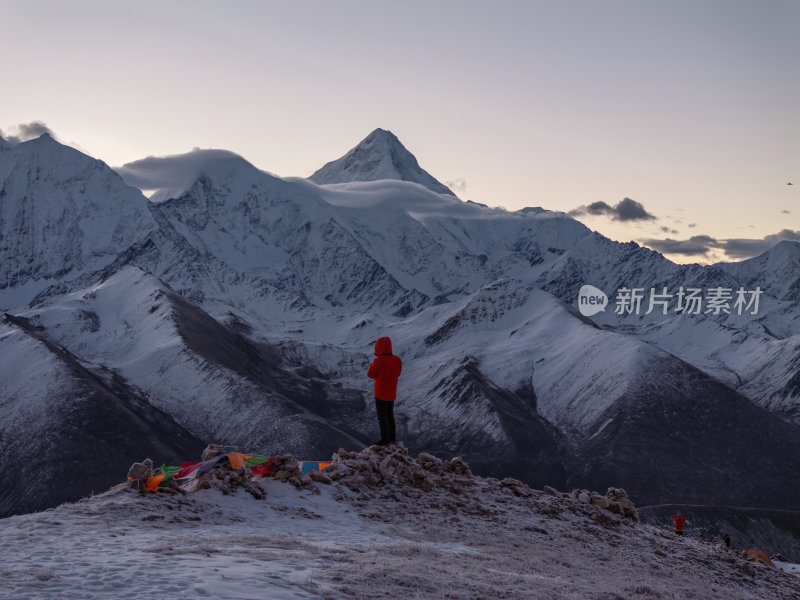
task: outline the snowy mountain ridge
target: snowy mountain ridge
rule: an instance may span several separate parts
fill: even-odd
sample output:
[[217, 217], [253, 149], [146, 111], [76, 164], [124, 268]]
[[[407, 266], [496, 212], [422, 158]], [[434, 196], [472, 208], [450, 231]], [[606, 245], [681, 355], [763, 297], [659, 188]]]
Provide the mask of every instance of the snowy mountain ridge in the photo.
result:
[[[283, 448], [301, 454], [332, 451], [331, 446], [362, 444], [375, 436], [369, 384], [364, 375], [376, 337], [390, 335], [405, 362], [397, 427], [414, 448], [463, 455], [484, 475], [495, 469], [537, 485], [604, 485], [613, 480], [650, 502], [737, 502], [757, 506], [788, 507], [799, 501], [791, 482], [800, 465], [780, 460], [800, 441], [800, 312], [794, 299], [797, 246], [786, 243], [749, 262], [708, 267], [676, 265], [647, 249], [606, 239], [564, 214], [533, 208], [512, 212], [489, 208], [398, 179], [319, 185], [309, 180], [276, 178], [227, 151], [197, 151], [181, 156], [137, 161], [120, 169], [125, 179], [155, 193], [150, 202], [101, 163], [45, 138], [0, 151], [3, 259], [25, 272], [0, 288], [0, 305], [7, 309], [4, 357], [37, 343], [42, 368], [23, 370], [25, 381], [12, 381], [13, 361], [4, 358], [0, 392], [28, 391], [14, 405], [50, 394], [51, 375], [65, 359], [79, 382], [91, 381], [150, 419], [150, 410], [166, 413], [174, 427], [205, 441], [218, 437], [265, 452]], [[620, 287], [762, 286], [761, 312], [757, 315], [617, 315], [612, 309], [588, 319], [574, 310], [577, 291], [586, 282], [606, 290], [612, 304]], [[57, 229], [66, 206], [89, 212], [73, 227]], [[59, 271], [47, 262], [65, 246], [82, 248]], [[83, 382], [65, 387], [65, 403], [81, 397]], [[27, 206], [53, 207], [32, 221], [24, 215]], [[684, 460], [695, 462], [696, 473], [686, 478], [677, 467]], [[15, 413], [2, 413], [0, 425], [17, 428]], [[730, 439], [749, 439], [748, 448], [729, 449]], [[652, 464], [663, 466], [659, 480], [652, 481]], [[108, 433], [97, 432], [103, 444], [114, 444]], [[97, 207], [97, 228], [87, 207]], [[62, 235], [37, 236], [55, 227]]]

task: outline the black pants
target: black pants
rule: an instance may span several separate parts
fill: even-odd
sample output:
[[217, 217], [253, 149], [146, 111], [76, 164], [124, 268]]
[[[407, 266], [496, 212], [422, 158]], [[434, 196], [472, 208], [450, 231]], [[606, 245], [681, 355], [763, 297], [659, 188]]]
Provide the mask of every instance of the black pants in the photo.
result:
[[396, 430], [393, 409], [394, 405], [394, 401], [386, 401], [375, 398], [376, 409], [381, 435], [381, 440], [385, 442], [392, 442], [396, 441]]

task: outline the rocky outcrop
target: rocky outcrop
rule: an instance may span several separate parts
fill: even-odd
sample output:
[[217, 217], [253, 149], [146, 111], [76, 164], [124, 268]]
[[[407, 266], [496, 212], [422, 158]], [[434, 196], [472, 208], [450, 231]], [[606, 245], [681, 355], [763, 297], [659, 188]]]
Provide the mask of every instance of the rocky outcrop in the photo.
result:
[[569, 495], [569, 497], [583, 504], [595, 506], [612, 514], [620, 515], [625, 518], [630, 518], [635, 521], [639, 521], [638, 513], [633, 503], [624, 489], [610, 487], [604, 495], [584, 489], [575, 489]]

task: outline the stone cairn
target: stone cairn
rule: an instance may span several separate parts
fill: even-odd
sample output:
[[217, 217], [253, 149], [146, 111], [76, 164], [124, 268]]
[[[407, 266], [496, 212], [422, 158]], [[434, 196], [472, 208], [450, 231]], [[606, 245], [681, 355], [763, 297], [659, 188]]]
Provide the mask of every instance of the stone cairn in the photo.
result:
[[[263, 476], [252, 476], [252, 469], [248, 466], [236, 469], [231, 468], [230, 464], [224, 461], [217, 464], [211, 472], [200, 477], [201, 481], [199, 488], [211, 488], [218, 489], [225, 494], [235, 493], [240, 486], [258, 499], [265, 498], [266, 492], [258, 482], [263, 479], [269, 478], [291, 484], [296, 488], [315, 494], [320, 493], [314, 482], [329, 484], [333, 481], [327, 474], [330, 468], [325, 470], [326, 475], [313, 470], [308, 474], [303, 474], [300, 469], [299, 460], [291, 454], [272, 457], [272, 474]], [[206, 461], [222, 454], [225, 446], [211, 443], [203, 452], [201, 460]]]
[[133, 490], [140, 491], [144, 491], [145, 481], [153, 475], [153, 463], [150, 458], [146, 458], [140, 463], [134, 463], [130, 468], [128, 474], [128, 487]]
[[[421, 453], [415, 460], [401, 441], [385, 446], [371, 446], [357, 452], [340, 449], [332, 456], [330, 465], [321, 472], [313, 471], [303, 475], [298, 460], [292, 455], [272, 456], [272, 471], [267, 475], [253, 475], [249, 466], [234, 469], [228, 461], [221, 461], [210, 471], [200, 476], [197, 489], [211, 488], [220, 490], [224, 494], [233, 494], [241, 487], [258, 499], [266, 498], [266, 492], [259, 482], [267, 478], [289, 483], [299, 490], [314, 494], [320, 493], [317, 484], [341, 485], [359, 494], [362, 499], [389, 494], [413, 495], [419, 499], [426, 497], [460, 497], [465, 500], [474, 494], [465, 491], [483, 481], [485, 490], [502, 496], [519, 498], [524, 501], [539, 502], [549, 497], [564, 508], [569, 506], [603, 524], [617, 525], [626, 519], [639, 520], [638, 513], [624, 489], [610, 487], [604, 495], [584, 489], [576, 489], [569, 493], [564, 493], [545, 485], [543, 491], [537, 491], [515, 478], [481, 478], [473, 475], [467, 463], [460, 457], [444, 460], [427, 453]], [[225, 445], [210, 444], [203, 452], [201, 460], [206, 461], [224, 453]], [[171, 481], [169, 487], [160, 487], [158, 491], [170, 493], [184, 492], [176, 482]], [[476, 510], [487, 510], [476, 497]], [[151, 471], [154, 476], [161, 472], [157, 468]], [[148, 469], [136, 469], [137, 474]]]
[[[272, 457], [272, 474], [265, 476], [253, 475], [251, 467], [247, 465], [234, 469], [228, 461], [220, 461], [211, 470], [197, 477], [198, 483], [194, 489], [216, 489], [227, 495], [234, 493], [241, 487], [257, 499], [266, 498], [266, 492], [259, 482], [266, 477], [290, 483], [299, 489], [305, 489], [313, 493], [319, 493], [313, 482], [313, 478], [319, 481], [331, 483], [325, 476], [312, 472], [310, 477], [302, 474], [297, 460], [292, 454]], [[140, 463], [134, 463], [128, 473], [128, 488], [135, 491], [143, 491], [146, 479], [162, 474], [160, 467], [154, 468], [151, 459], [146, 459]], [[200, 462], [205, 462], [223, 454], [226, 446], [218, 444], [209, 444], [202, 453]], [[186, 489], [174, 480], [170, 480], [158, 487], [157, 491], [169, 494], [186, 494]]]
[[[415, 460], [401, 442], [384, 447], [372, 446], [358, 452], [352, 452], [340, 448], [331, 458], [331, 464], [321, 472], [311, 471], [307, 474], [301, 472], [299, 461], [292, 455], [273, 456], [271, 462], [273, 469], [269, 475], [253, 475], [251, 466], [233, 468], [228, 461], [220, 461], [209, 471], [201, 475], [196, 489], [217, 489], [226, 494], [233, 494], [241, 487], [258, 499], [265, 498], [266, 492], [258, 481], [268, 478], [288, 483], [299, 489], [315, 494], [319, 494], [318, 483], [329, 484], [339, 481], [353, 491], [365, 492], [387, 487], [400, 488], [412, 488], [424, 492], [433, 490], [442, 478], [459, 478], [468, 480], [473, 477], [468, 465], [459, 456], [445, 461], [424, 452]], [[154, 468], [148, 458], [145, 465], [137, 463], [130, 469], [138, 478], [132, 489], [141, 490], [147, 477], [161, 475], [161, 468]], [[226, 446], [219, 444], [209, 444], [202, 453], [201, 461], [205, 462], [223, 454]], [[177, 482], [170, 480], [167, 484], [159, 487], [158, 492], [175, 493], [186, 493]]]

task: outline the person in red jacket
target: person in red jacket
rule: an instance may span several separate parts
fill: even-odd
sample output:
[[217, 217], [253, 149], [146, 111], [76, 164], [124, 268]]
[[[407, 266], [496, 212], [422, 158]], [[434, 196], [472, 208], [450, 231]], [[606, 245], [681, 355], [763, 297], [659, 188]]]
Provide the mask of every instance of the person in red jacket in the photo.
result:
[[381, 437], [374, 445], [385, 445], [396, 441], [396, 430], [394, 416], [394, 402], [396, 398], [398, 381], [402, 368], [402, 362], [400, 358], [392, 354], [392, 345], [389, 337], [381, 337], [376, 341], [374, 353], [376, 357], [371, 364], [368, 370], [367, 376], [374, 380], [374, 394]]
[[675, 527], [675, 533], [682, 536], [684, 532], [684, 525], [686, 518], [679, 511], [673, 518], [674, 523]]

